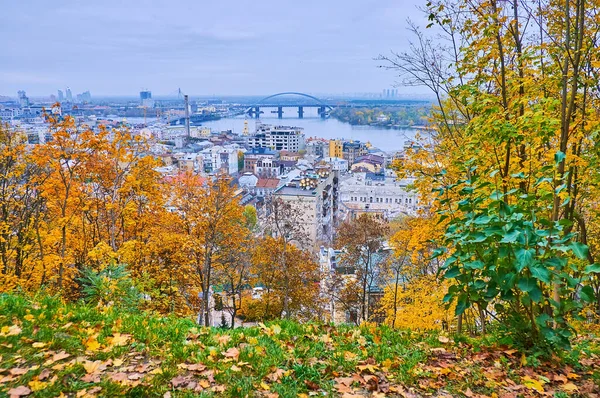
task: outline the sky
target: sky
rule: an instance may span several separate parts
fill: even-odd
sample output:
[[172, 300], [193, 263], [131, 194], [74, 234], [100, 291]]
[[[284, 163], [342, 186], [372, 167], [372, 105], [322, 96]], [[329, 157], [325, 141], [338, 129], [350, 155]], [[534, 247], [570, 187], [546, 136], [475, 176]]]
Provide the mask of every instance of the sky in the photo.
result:
[[[379, 62], [373, 59], [379, 55], [406, 49], [410, 36], [406, 23], [407, 17], [421, 25], [426, 25], [425, 16], [417, 7], [424, 4], [425, 0], [168, 0], [154, 1], [134, 0], [68, 1], [11, 0], [3, 2], [0, 17], [0, 94], [14, 96], [21, 89], [31, 96], [51, 95], [69, 86], [74, 94], [90, 90], [93, 96], [108, 95], [137, 95], [142, 88], [150, 89], [154, 95], [175, 95], [178, 88], [190, 95], [253, 95], [292, 91], [339, 94], [362, 92], [378, 92], [393, 87], [397, 80], [393, 71], [378, 68]], [[402, 94], [419, 93], [419, 89], [397, 87]]]

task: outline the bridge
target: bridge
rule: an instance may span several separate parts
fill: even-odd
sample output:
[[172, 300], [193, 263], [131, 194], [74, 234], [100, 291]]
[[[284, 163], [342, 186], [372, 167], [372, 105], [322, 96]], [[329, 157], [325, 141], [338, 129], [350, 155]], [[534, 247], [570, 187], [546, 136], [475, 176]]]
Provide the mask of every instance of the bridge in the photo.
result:
[[[252, 117], [259, 118], [261, 113], [265, 113], [260, 108], [276, 108], [276, 111], [272, 111], [272, 113], [277, 113], [279, 119], [283, 118], [284, 108], [297, 108], [298, 117], [303, 119], [305, 108], [317, 108], [317, 113], [322, 118], [326, 118], [329, 112], [335, 107], [326, 103], [320, 99], [311, 95], [298, 92], [282, 92], [265, 97], [249, 107], [244, 112]], [[302, 97], [303, 100], [308, 99], [313, 100], [310, 102], [304, 101], [302, 102], [286, 103], [279, 101], [274, 101], [274, 99], [279, 97], [291, 95]]]

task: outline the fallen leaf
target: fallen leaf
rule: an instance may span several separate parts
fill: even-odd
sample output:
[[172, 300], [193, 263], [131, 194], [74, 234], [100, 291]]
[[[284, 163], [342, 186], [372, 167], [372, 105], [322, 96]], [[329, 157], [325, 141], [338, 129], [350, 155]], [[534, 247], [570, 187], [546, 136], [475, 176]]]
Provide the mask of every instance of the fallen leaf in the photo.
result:
[[112, 337], [110, 337], [107, 339], [111, 345], [116, 346], [122, 346], [126, 345], [130, 337], [130, 335], [117, 333], [114, 333]]
[[83, 341], [84, 346], [85, 346], [87, 351], [96, 351], [100, 348], [100, 344], [97, 340], [97, 335], [92, 335], [94, 336], [90, 336]]
[[38, 376], [38, 380], [42, 381], [46, 379], [50, 376], [50, 371], [47, 369], [43, 369]]
[[25, 386], [19, 386], [17, 387], [9, 390], [8, 393], [11, 398], [16, 397], [26, 396], [32, 393], [31, 389]]
[[221, 353], [227, 358], [233, 358], [236, 362], [238, 359], [240, 354], [238, 348], [234, 347], [232, 347], [227, 350], [228, 351]]
[[578, 389], [578, 387], [574, 384], [569, 382], [561, 386], [560, 388], [566, 392], [573, 393], [577, 391]]
[[64, 351], [62, 351], [53, 355], [52, 362], [56, 362], [67, 358], [72, 356]]
[[81, 378], [80, 380], [87, 383], [99, 383], [101, 380], [100, 374], [96, 373], [94, 374], [87, 374], [82, 377]]
[[320, 389], [319, 385], [316, 383], [312, 381], [305, 379], [304, 382], [308, 389], [315, 391]]
[[529, 376], [525, 376], [522, 380], [524, 385], [529, 388], [537, 391], [543, 394], [544, 390], [543, 386], [544, 382], [543, 381], [530, 378]]
[[9, 370], [9, 373], [14, 376], [27, 374], [26, 373], [30, 370], [29, 369], [23, 368], [13, 368]]
[[220, 345], [226, 345], [230, 340], [231, 342], [231, 337], [228, 335], [222, 335], [218, 337], [217, 340]]
[[33, 348], [42, 348], [46, 346], [46, 343], [40, 342], [34, 342], [32, 345]]
[[28, 384], [32, 391], [37, 392], [35, 391], [39, 391], [45, 388], [48, 384], [47, 382], [44, 382], [36, 380], [33, 380], [28, 383]]
[[450, 342], [450, 339], [448, 337], [440, 335], [439, 337], [438, 335], [438, 341], [445, 344]]
[[98, 360], [96, 361], [86, 361], [82, 364], [87, 373], [90, 374], [94, 373], [100, 370], [101, 370], [101, 368], [102, 362]]

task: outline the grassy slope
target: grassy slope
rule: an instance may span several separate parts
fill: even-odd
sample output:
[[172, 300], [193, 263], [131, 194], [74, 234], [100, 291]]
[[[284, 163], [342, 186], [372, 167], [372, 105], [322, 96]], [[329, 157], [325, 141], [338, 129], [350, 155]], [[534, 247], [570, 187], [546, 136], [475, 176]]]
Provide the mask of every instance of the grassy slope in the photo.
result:
[[339, 396], [421, 396], [429, 393], [435, 396], [482, 396], [537, 396], [543, 391], [555, 396], [591, 396], [600, 392], [595, 385], [600, 384], [600, 350], [597, 339], [585, 338], [566, 360], [571, 365], [547, 363], [493, 346], [492, 342], [472, 339], [455, 342], [435, 334], [393, 330], [383, 327], [338, 327], [288, 322], [231, 331], [198, 328], [189, 320], [119, 312], [67, 304], [51, 297], [32, 300], [12, 295], [1, 295], [0, 303], [0, 396], [22, 392], [38, 397], [73, 396], [247, 396], [295, 397], [300, 394]]

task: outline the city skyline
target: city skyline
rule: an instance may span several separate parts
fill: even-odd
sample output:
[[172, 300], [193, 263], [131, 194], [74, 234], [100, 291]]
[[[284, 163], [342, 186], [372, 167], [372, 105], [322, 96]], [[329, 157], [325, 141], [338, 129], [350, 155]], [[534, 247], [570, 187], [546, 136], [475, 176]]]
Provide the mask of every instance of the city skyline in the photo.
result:
[[[202, 4], [185, 1], [166, 3], [151, 2], [134, 4], [111, 1], [95, 4], [66, 1], [50, 8], [38, 6], [37, 2], [10, 2], [0, 18], [1, 30], [12, 37], [0, 56], [0, 95], [14, 96], [18, 90], [24, 90], [31, 96], [46, 96], [70, 86], [74, 92], [91, 91], [94, 96], [134, 96], [143, 88], [149, 88], [156, 96], [175, 95], [178, 88], [192, 95], [250, 95], [294, 90], [316, 93], [378, 92], [393, 87], [396, 80], [395, 73], [376, 67], [380, 64], [374, 60], [379, 54], [405, 50], [410, 36], [406, 28], [406, 19], [410, 18], [420, 25], [426, 25], [425, 16], [416, 8], [424, 1], [416, 0], [398, 2], [390, 0], [356, 4], [351, 4], [337, 0], [324, 3], [311, 0], [298, 4], [280, 3], [268, 0], [257, 4], [233, 1], [216, 4]], [[401, 95], [426, 93], [423, 89], [396, 87]]]

